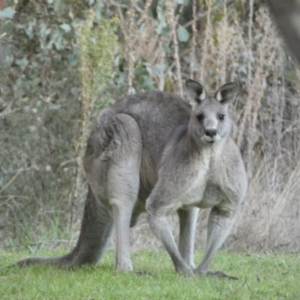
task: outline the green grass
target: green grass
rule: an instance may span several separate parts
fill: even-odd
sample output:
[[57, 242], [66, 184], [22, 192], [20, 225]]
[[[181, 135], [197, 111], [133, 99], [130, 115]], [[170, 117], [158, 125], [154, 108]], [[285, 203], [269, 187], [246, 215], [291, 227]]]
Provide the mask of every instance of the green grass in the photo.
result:
[[[241, 299], [300, 299], [300, 254], [287, 255], [281, 254], [242, 254], [219, 252], [216, 256], [211, 266], [213, 270], [221, 269], [234, 276], [238, 276], [238, 280], [221, 279], [196, 276], [189, 279], [176, 274], [169, 258], [165, 252], [154, 252], [143, 251], [132, 254], [133, 263], [136, 271], [147, 271], [152, 274], [139, 276], [134, 273], [114, 273], [114, 253], [108, 251], [104, 256], [100, 265], [96, 267], [86, 267], [69, 271], [47, 266], [33, 266], [20, 269], [5, 269], [5, 267], [21, 258], [27, 257], [29, 253], [0, 252], [0, 264], [3, 268], [0, 272], [0, 299], [95, 299], [128, 299], [132, 300], [149, 299]], [[200, 252], [195, 259], [199, 261], [202, 255]], [[49, 253], [39, 253], [44, 255]]]

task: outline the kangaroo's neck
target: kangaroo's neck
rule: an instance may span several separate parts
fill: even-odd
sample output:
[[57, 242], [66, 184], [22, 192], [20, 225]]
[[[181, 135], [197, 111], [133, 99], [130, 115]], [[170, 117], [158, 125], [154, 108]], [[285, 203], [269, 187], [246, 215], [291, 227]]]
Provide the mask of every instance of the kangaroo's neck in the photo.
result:
[[160, 165], [162, 163], [178, 161], [184, 161], [188, 164], [194, 162], [205, 160], [205, 161], [209, 161], [209, 164], [213, 162], [218, 160], [218, 157], [222, 155], [222, 150], [224, 147], [228, 138], [228, 136], [217, 142], [209, 144], [204, 142], [199, 138], [197, 140], [197, 136], [190, 134], [188, 125], [181, 125], [183, 126], [178, 126], [169, 138], [168, 142], [164, 145], [163, 155], [160, 161]]
[[189, 133], [188, 129], [185, 135], [182, 140], [182, 144], [184, 144], [184, 148], [186, 148], [186, 151], [192, 155], [201, 155], [204, 153], [210, 153], [211, 158], [212, 157], [216, 157], [220, 155], [221, 155], [223, 149], [226, 143], [229, 138], [228, 136], [217, 142], [211, 143], [204, 142], [198, 137]]

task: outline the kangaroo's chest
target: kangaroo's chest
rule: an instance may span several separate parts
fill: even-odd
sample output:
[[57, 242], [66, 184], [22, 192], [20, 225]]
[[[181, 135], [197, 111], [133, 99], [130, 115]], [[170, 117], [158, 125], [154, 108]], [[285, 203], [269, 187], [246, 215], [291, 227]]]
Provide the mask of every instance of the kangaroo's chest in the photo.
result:
[[222, 169], [218, 168], [218, 164], [211, 158], [204, 161], [199, 165], [195, 176], [191, 179], [190, 184], [182, 197], [182, 202], [183, 206], [197, 206], [201, 208], [210, 208], [219, 204], [223, 200], [225, 196], [223, 192], [222, 185]]

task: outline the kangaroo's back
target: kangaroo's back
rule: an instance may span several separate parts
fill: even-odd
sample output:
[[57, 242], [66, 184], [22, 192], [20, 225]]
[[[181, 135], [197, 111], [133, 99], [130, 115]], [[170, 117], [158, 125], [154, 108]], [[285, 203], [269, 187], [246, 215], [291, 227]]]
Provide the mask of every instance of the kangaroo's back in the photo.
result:
[[168, 140], [172, 133], [182, 127], [187, 127], [190, 118], [191, 110], [191, 106], [179, 96], [175, 94], [159, 91], [153, 91], [134, 95], [126, 96], [112, 105], [104, 109], [99, 115], [93, 127], [88, 143], [85, 161], [89, 161], [90, 156], [95, 158], [109, 147], [109, 141], [117, 138], [112, 136], [118, 131], [116, 126], [112, 129], [113, 119], [118, 115], [124, 114], [129, 116], [136, 122], [140, 131], [142, 142], [141, 171], [141, 187], [146, 189], [149, 192], [157, 179], [157, 169], [164, 148]]
[[130, 115], [137, 123], [141, 131], [143, 144], [143, 148], [148, 149], [152, 156], [155, 162], [157, 157], [155, 157], [164, 145], [167, 139], [173, 131], [176, 128], [181, 125], [187, 125], [190, 117], [191, 109], [190, 105], [179, 96], [175, 94], [161, 91], [153, 91], [134, 95], [128, 96], [115, 103], [112, 107], [116, 113], [122, 113]]

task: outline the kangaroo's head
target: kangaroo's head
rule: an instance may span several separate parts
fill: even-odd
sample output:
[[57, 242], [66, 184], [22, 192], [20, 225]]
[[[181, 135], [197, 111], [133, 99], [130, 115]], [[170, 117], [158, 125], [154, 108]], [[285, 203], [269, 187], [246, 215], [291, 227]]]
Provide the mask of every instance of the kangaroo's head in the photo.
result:
[[214, 95], [208, 95], [204, 87], [199, 83], [189, 78], [186, 82], [187, 90], [191, 97], [193, 102], [192, 105], [192, 112], [189, 127], [189, 133], [197, 143], [213, 144], [220, 141], [229, 135], [231, 130], [231, 120], [228, 111], [228, 107], [235, 99], [237, 95], [239, 87], [238, 82], [227, 83], [217, 90]]

